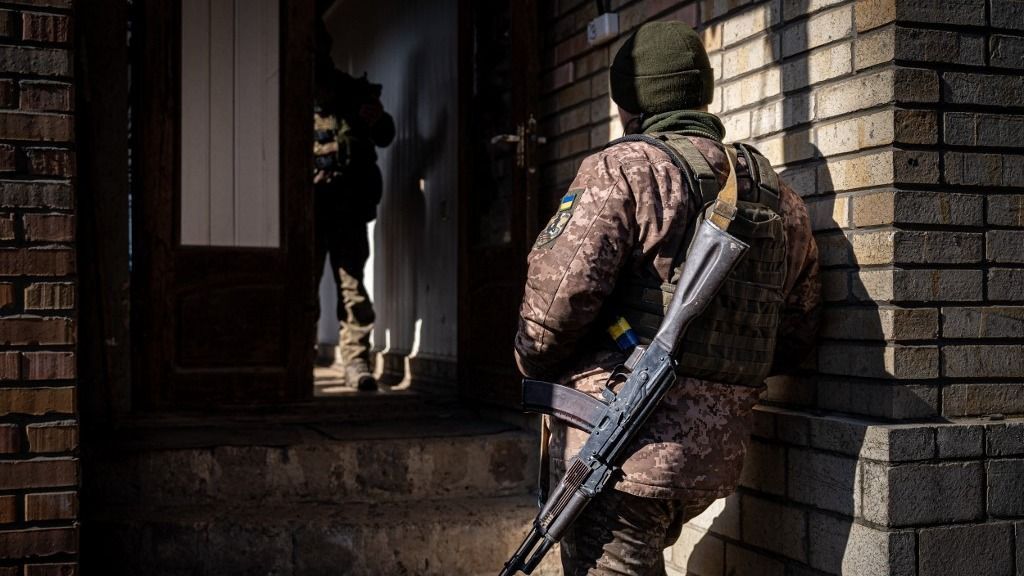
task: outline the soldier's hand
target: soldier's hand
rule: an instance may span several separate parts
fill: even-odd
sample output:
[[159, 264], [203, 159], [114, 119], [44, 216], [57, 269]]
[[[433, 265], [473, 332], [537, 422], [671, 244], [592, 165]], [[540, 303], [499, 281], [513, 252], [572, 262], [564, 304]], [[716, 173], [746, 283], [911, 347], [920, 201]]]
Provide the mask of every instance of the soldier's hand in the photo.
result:
[[329, 183], [331, 180], [331, 175], [327, 171], [323, 170], [316, 170], [313, 180], [314, 184], [322, 183]]

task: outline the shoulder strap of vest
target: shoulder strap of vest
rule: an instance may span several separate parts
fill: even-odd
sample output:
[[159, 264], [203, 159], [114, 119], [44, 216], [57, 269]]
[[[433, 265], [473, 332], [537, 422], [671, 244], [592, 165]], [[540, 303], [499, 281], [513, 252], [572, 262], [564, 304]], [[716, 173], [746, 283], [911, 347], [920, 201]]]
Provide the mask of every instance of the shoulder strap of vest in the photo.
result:
[[[686, 137], [665, 133], [661, 133], [654, 136], [643, 134], [632, 134], [621, 137], [608, 143], [605, 149], [621, 142], [643, 142], [653, 146], [666, 153], [675, 166], [682, 172], [687, 181], [689, 190], [699, 206], [704, 206], [716, 199], [720, 189], [717, 179], [710, 165], [704, 157]], [[699, 190], [700, 197], [696, 196]]]
[[663, 140], [644, 134], [630, 134], [611, 141], [605, 147], [606, 149], [620, 143], [629, 142], [643, 142], [655, 147], [664, 152], [668, 155], [673, 164], [680, 170], [687, 182], [689, 193], [694, 196], [695, 200], [702, 204], [701, 198], [697, 197], [697, 192], [700, 188], [699, 181], [691, 168], [675, 150], [668, 145]]
[[751, 145], [742, 143], [735, 143], [735, 147], [738, 153], [745, 158], [750, 176], [753, 181], [752, 194], [756, 197], [750, 198], [753, 202], [765, 205], [775, 212], [779, 212], [781, 195], [779, 178], [768, 160], [755, 148]]
[[[706, 206], [717, 199], [720, 189], [718, 181], [709, 163], [688, 138], [668, 133], [660, 133], [655, 136], [644, 134], [627, 135], [610, 142], [606, 148], [622, 142], [644, 142], [665, 152], [687, 180], [687, 187], [695, 206], [699, 207]], [[670, 282], [674, 282], [679, 273], [680, 267], [685, 258], [699, 219], [693, 218], [685, 231], [681, 243], [672, 261]], [[701, 209], [697, 208], [694, 213], [700, 213]]]
[[713, 202], [718, 196], [720, 188], [717, 178], [709, 163], [703, 155], [687, 137], [672, 134], [659, 135], [673, 151], [691, 168], [698, 183], [704, 205]]
[[[655, 136], [643, 134], [628, 135], [610, 142], [606, 148], [621, 142], [641, 141], [663, 150], [687, 178], [692, 190], [700, 190], [703, 205], [712, 202], [716, 199], [720, 189], [716, 176], [707, 160], [688, 138], [670, 133], [662, 133]], [[746, 160], [749, 174], [753, 181], [752, 196], [749, 201], [765, 205], [774, 211], [779, 213], [781, 192], [779, 177], [765, 156], [752, 145], [743, 143], [734, 143], [735, 150]]]

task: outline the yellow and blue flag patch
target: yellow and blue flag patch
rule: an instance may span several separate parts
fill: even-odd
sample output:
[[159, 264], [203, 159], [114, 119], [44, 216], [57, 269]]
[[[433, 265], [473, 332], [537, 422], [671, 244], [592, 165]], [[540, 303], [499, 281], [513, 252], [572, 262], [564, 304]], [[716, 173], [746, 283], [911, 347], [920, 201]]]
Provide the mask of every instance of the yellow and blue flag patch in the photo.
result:
[[621, 316], [607, 328], [607, 332], [622, 351], [630, 351], [639, 344], [639, 340], [633, 328], [625, 318]]
[[580, 188], [570, 190], [560, 201], [558, 209], [541, 232], [538, 237], [533, 248], [539, 248], [550, 244], [562, 233], [572, 216], [574, 209], [583, 193], [585, 189]]
[[576, 198], [577, 193], [575, 191], [571, 191], [562, 198], [559, 208], [560, 211], [570, 210], [573, 206]]

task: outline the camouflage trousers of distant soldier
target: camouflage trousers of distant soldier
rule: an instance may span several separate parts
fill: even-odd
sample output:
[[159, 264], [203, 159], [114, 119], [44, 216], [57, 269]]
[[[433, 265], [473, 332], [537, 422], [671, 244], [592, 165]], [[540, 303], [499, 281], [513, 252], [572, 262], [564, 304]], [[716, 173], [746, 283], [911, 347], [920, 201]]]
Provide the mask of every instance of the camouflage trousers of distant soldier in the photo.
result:
[[683, 524], [702, 511], [679, 500], [646, 498], [611, 489], [603, 492], [590, 503], [566, 534], [560, 544], [564, 576], [662, 576], [666, 575], [663, 552], [679, 538]]
[[330, 190], [322, 190], [320, 186], [315, 186], [316, 259], [319, 285], [319, 276], [325, 256], [330, 258], [330, 267], [338, 292], [337, 315], [340, 325], [339, 344], [341, 359], [345, 366], [351, 365], [353, 361], [362, 360], [370, 363], [370, 337], [375, 317], [373, 306], [364, 283], [363, 271], [369, 256], [369, 243], [366, 223], [344, 217], [344, 211], [335, 208], [336, 198], [329, 196]]

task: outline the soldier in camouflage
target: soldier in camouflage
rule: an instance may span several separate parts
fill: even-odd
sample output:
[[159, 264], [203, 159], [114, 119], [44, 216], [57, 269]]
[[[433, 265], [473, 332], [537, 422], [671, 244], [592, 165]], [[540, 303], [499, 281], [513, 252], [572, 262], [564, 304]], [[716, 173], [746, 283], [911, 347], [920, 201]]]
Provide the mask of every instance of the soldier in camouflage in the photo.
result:
[[370, 362], [370, 336], [375, 318], [373, 307], [363, 281], [363, 271], [369, 255], [367, 223], [376, 218], [376, 208], [382, 194], [382, 177], [376, 162], [376, 147], [388, 146], [395, 136], [395, 124], [380, 104], [380, 85], [371, 84], [364, 78], [356, 79], [335, 68], [330, 56], [330, 37], [322, 20], [317, 21], [316, 84], [314, 118], [314, 163], [313, 167], [317, 285], [325, 256], [329, 256], [334, 282], [338, 289], [337, 317], [340, 323], [340, 349], [346, 384], [364, 391], [377, 389]]
[[[780, 247], [758, 251], [755, 238], [747, 255], [760, 254], [761, 260], [746, 263], [765, 283], [766, 305], [739, 312], [741, 323], [772, 331], [768, 339], [738, 334], [718, 343], [735, 351], [737, 361], [724, 360], [704, 374], [724, 374], [720, 379], [698, 378], [686, 368], [638, 435], [613, 490], [606, 490], [590, 504], [561, 542], [562, 564], [566, 575], [599, 574], [664, 575], [663, 551], [678, 538], [682, 525], [716, 500], [733, 492], [738, 482], [755, 406], [766, 374], [793, 371], [809, 351], [816, 334], [820, 304], [817, 253], [805, 205], [795, 192], [777, 180], [774, 209]], [[605, 327], [624, 310], [641, 307], [640, 294], [627, 286], [669, 286], [705, 199], [665, 150], [643, 141], [619, 142], [585, 159], [559, 208], [532, 248], [515, 349], [519, 369], [528, 377], [552, 380], [598, 396], [612, 370], [624, 361], [628, 352], [614, 346]], [[617, 53], [611, 67], [611, 94], [627, 134], [653, 134], [679, 139], [692, 152], [689, 164], [703, 163], [717, 188], [724, 184], [730, 166], [721, 146], [725, 131], [718, 118], [704, 111], [712, 99], [713, 77], [706, 52], [694, 30], [678, 21], [642, 25]], [[553, 483], [561, 477], [565, 462], [578, 452], [588, 434], [553, 420], [549, 445]], [[736, 167], [741, 201], [756, 194], [757, 183], [774, 173], [765, 160], [752, 152], [741, 156]], [[730, 377], [753, 365], [752, 378]], [[681, 351], [687, 356], [689, 331]]]

